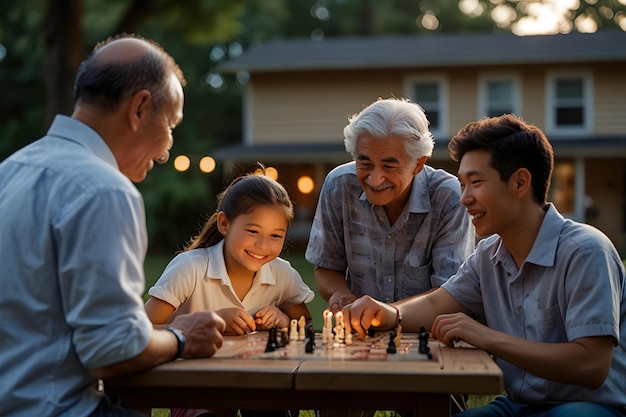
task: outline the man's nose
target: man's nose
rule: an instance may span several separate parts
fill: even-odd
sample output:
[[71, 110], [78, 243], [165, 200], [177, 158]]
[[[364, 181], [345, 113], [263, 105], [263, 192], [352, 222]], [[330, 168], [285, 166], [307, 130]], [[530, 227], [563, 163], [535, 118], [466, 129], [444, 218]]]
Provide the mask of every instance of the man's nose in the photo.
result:
[[370, 174], [368, 178], [369, 185], [373, 187], [376, 187], [380, 185], [385, 181], [385, 177], [383, 173], [378, 169], [374, 169]]

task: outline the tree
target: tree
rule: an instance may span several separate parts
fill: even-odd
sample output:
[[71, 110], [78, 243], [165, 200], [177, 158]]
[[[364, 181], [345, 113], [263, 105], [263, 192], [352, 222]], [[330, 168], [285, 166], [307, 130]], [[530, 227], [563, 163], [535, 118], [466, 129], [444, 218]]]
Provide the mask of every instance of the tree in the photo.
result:
[[[185, 119], [175, 133], [175, 152], [190, 155], [193, 163], [216, 147], [241, 141], [241, 83], [236, 76], [221, 76], [216, 69], [220, 61], [236, 54], [253, 43], [275, 38], [361, 36], [470, 31], [508, 31], [524, 24], [551, 4], [560, 5], [567, 3], [559, 0], [231, 0], [46, 0], [1, 0], [0, 6], [0, 160], [43, 134], [55, 113], [70, 114], [72, 110], [72, 88], [77, 66], [97, 42], [115, 33], [134, 32], [157, 41], [176, 58], [185, 73], [188, 83], [185, 89]], [[180, 174], [169, 167], [157, 167], [139, 187], [145, 195], [152, 248], [179, 248], [200, 222], [202, 215], [210, 211], [216, 195], [229, 179], [214, 173], [208, 178], [196, 169]], [[623, 0], [579, 0], [563, 10], [563, 22], [554, 30], [566, 31], [588, 27], [626, 27], [626, 6]]]

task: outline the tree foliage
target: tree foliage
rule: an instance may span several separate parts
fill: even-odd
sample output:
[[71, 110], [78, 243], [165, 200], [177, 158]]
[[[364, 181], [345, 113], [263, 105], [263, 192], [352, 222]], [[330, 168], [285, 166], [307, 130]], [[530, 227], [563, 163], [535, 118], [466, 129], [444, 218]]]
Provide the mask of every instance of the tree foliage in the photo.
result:
[[[70, 114], [72, 109], [72, 86], [77, 66], [99, 40], [120, 32], [133, 32], [155, 40], [174, 56], [185, 73], [188, 83], [185, 92], [185, 121], [176, 131], [174, 152], [190, 155], [193, 164], [219, 146], [241, 142], [241, 85], [246, 79], [220, 75], [216, 69], [220, 61], [236, 55], [252, 44], [275, 38], [361, 36], [442, 32], [508, 31], [530, 19], [550, 4], [565, 4], [558, 0], [231, 0], [1, 0], [0, 5], [0, 88], [3, 94], [0, 100], [0, 160], [43, 134], [55, 113]], [[152, 248], [170, 251], [180, 248], [214, 206], [215, 196], [230, 178], [223, 178], [219, 170], [208, 176], [193, 167], [188, 173], [178, 173], [169, 166], [156, 166], [145, 182], [138, 185], [145, 197]], [[571, 0], [563, 11], [564, 19], [555, 31], [581, 30], [585, 28], [626, 27], [626, 0]]]

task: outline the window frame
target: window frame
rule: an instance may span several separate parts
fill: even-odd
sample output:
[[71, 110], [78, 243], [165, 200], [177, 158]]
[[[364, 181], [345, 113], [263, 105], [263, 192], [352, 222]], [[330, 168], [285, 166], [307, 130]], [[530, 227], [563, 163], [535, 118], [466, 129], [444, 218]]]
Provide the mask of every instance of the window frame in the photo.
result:
[[[593, 76], [589, 70], [577, 69], [559, 70], [549, 71], [546, 75], [546, 101], [545, 105], [546, 133], [550, 135], [576, 137], [589, 135], [593, 130], [593, 119], [594, 115], [593, 98], [594, 89], [593, 82]], [[582, 91], [581, 104], [583, 112], [582, 123], [580, 126], [558, 126], [556, 120], [556, 113], [558, 102], [556, 95], [556, 87], [559, 80], [576, 79], [582, 81]]]
[[[414, 91], [416, 84], [423, 84], [432, 83], [436, 84], [438, 88], [439, 98], [436, 109], [439, 113], [439, 127], [435, 129], [429, 124], [429, 129], [435, 140], [440, 139], [448, 138], [448, 122], [449, 118], [448, 93], [448, 79], [444, 76], [432, 74], [422, 74], [420, 75], [413, 75], [405, 77], [403, 84], [404, 97], [409, 98], [419, 105], [423, 107], [422, 103], [415, 98]], [[426, 113], [428, 109], [424, 109]]]
[[511, 112], [517, 116], [522, 117], [521, 78], [518, 74], [512, 73], [498, 73], [488, 72], [479, 74], [478, 79], [478, 93], [477, 118], [479, 119], [488, 115], [488, 83], [494, 81], [510, 81], [512, 89], [511, 94], [512, 92]]

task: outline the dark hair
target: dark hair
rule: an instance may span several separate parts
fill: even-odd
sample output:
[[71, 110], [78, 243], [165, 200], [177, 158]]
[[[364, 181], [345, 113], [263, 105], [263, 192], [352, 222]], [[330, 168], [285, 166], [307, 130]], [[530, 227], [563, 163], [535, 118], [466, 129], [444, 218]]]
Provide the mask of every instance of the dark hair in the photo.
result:
[[258, 206], [271, 206], [282, 207], [289, 223], [293, 219], [294, 213], [293, 204], [285, 188], [275, 180], [263, 175], [246, 174], [235, 179], [223, 192], [218, 195], [218, 205], [216, 210], [207, 221], [198, 235], [194, 236], [182, 251], [212, 246], [220, 242], [224, 237], [217, 228], [217, 215], [221, 210], [229, 221], [233, 221], [238, 215], [251, 213]]
[[491, 152], [490, 165], [499, 172], [502, 181], [507, 181], [516, 170], [525, 167], [532, 175], [533, 199], [542, 206], [546, 203], [554, 162], [554, 155], [552, 146], [543, 132], [537, 127], [512, 114], [506, 114], [498, 117], [486, 118], [470, 123], [460, 130], [451, 140], [448, 145], [450, 157], [456, 162], [460, 162], [465, 153], [475, 150], [483, 150]]
[[[171, 56], [157, 42], [132, 34], [120, 34], [97, 44], [90, 55], [82, 62], [79, 68], [74, 87], [74, 103], [81, 101], [97, 105], [104, 110], [114, 112], [125, 99], [138, 91], [145, 89], [150, 91], [152, 95], [152, 103], [157, 114], [164, 103], [171, 99], [169, 78], [173, 73], [184, 87], [185, 81], [182, 71]], [[147, 52], [139, 55], [131, 60], [122, 60], [98, 59], [97, 52], [103, 47], [116, 40], [124, 38], [132, 38], [142, 40], [151, 46]]]

